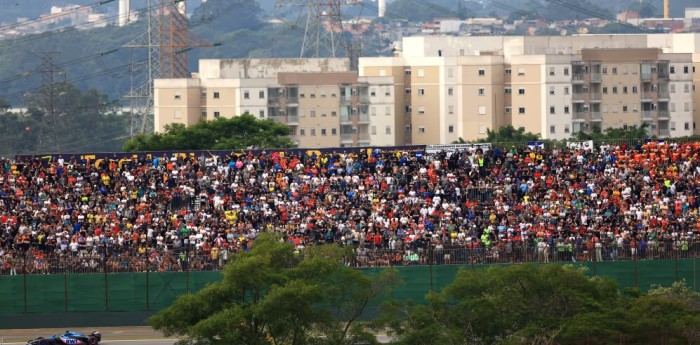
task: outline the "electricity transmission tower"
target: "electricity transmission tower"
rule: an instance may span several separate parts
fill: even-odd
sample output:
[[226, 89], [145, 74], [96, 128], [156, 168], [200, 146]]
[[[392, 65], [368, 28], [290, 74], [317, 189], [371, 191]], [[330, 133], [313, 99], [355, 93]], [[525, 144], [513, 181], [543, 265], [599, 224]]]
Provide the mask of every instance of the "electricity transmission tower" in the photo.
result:
[[[132, 115], [130, 133], [131, 138], [136, 133], [150, 133], [154, 131], [153, 117], [154, 105], [154, 93], [153, 84], [155, 79], [168, 78], [188, 78], [188, 51], [195, 47], [214, 46], [219, 44], [211, 44], [189, 33], [188, 23], [185, 0], [147, 0], [147, 6], [145, 15], [147, 23], [147, 31], [123, 47], [130, 48], [143, 48], [147, 49], [146, 70], [146, 80], [138, 87], [132, 87], [129, 93], [124, 97], [131, 100]], [[140, 119], [135, 118], [139, 115]]]
[[59, 152], [60, 148], [58, 137], [59, 128], [61, 127], [58, 120], [58, 115], [56, 111], [56, 104], [59, 94], [56, 85], [57, 77], [61, 75], [65, 77], [65, 73], [53, 61], [55, 57], [61, 52], [49, 51], [51, 52], [42, 52], [34, 53], [41, 59], [41, 64], [38, 70], [41, 76], [41, 86], [40, 90], [41, 96], [41, 105], [44, 113], [41, 120], [40, 127], [39, 144], [37, 148], [40, 153], [48, 149], [54, 152]]
[[362, 0], [278, 0], [275, 5], [275, 16], [279, 19], [285, 21], [291, 21], [294, 28], [303, 28], [304, 34], [300, 54], [300, 58], [329, 56], [334, 57], [341, 55], [341, 51], [347, 57], [360, 54], [356, 53], [357, 46], [353, 41], [353, 35], [343, 27], [343, 11], [352, 7], [360, 7], [364, 5]]

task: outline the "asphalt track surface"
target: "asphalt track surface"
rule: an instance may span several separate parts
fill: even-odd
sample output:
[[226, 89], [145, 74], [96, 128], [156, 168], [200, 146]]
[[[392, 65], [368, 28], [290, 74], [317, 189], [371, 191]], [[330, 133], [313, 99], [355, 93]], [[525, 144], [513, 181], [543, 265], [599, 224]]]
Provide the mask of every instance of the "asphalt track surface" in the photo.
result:
[[[165, 338], [159, 333], [148, 327], [117, 327], [91, 328], [78, 327], [74, 328], [69, 328], [69, 330], [87, 333], [97, 330], [101, 332], [103, 340], [99, 345], [173, 345], [177, 339], [169, 338]], [[27, 340], [42, 336], [47, 336], [64, 333], [67, 329], [29, 329], [7, 330], [0, 329], [0, 345], [26, 345]], [[386, 334], [380, 334], [376, 337], [380, 343], [387, 343], [391, 340]]]
[[[99, 345], [172, 345], [177, 339], [166, 339], [159, 333], [153, 330], [149, 327], [116, 327], [94, 328], [77, 327], [69, 329], [72, 330], [87, 333], [97, 330], [102, 333], [103, 340]], [[4, 330], [0, 329], [0, 340], [2, 340], [2, 345], [16, 345], [18, 344], [25, 345], [27, 340], [42, 336], [48, 336], [65, 332], [67, 329], [32, 329]]]

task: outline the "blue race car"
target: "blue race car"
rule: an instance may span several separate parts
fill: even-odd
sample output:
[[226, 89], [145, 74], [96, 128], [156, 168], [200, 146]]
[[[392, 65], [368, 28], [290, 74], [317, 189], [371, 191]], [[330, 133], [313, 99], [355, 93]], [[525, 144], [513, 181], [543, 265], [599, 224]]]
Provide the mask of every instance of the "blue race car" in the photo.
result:
[[28, 341], [26, 345], [97, 345], [101, 340], [101, 332], [95, 331], [90, 334], [86, 334], [79, 332], [67, 331], [64, 333], [50, 336], [45, 338], [41, 337]]

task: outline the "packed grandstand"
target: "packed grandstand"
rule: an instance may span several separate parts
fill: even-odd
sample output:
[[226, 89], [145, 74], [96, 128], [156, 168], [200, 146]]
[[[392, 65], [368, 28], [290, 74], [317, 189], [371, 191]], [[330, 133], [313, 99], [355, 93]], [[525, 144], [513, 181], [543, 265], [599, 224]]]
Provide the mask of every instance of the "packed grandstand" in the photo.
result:
[[301, 254], [311, 245], [339, 245], [352, 249], [346, 263], [359, 267], [405, 265], [627, 260], [700, 257], [700, 142], [672, 143], [649, 141], [629, 145], [582, 145], [567, 147], [480, 145], [454, 145], [431, 150], [424, 146], [371, 149], [329, 149], [322, 151], [239, 151], [221, 155], [203, 151], [196, 154], [163, 153], [101, 158], [83, 155], [20, 157], [0, 161], [0, 210], [2, 274], [20, 274], [69, 272], [175, 270], [217, 270], [235, 254], [250, 250], [260, 232], [277, 232]]

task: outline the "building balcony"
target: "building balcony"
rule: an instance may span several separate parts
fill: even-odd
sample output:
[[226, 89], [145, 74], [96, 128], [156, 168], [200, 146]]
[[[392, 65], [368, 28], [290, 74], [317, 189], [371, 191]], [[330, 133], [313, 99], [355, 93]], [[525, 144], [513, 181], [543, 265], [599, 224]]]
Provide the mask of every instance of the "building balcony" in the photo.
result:
[[340, 97], [340, 103], [346, 105], [351, 104], [352, 102], [352, 96], [342, 95]]
[[287, 106], [288, 105], [298, 105], [299, 101], [299, 97], [290, 97], [292, 96], [285, 98]]
[[299, 125], [299, 117], [297, 116], [286, 116], [286, 124], [289, 125]]
[[586, 117], [584, 112], [574, 112], [572, 116], [572, 119], [575, 120], [586, 120]]
[[602, 116], [600, 112], [598, 111], [592, 111], [591, 110], [590, 115], [591, 120], [595, 121], [599, 121], [602, 120]]
[[640, 98], [642, 102], [650, 102], [654, 100], [657, 95], [656, 91], [644, 90], [641, 92]]
[[359, 142], [368, 142], [370, 141], [370, 137], [369, 133], [363, 132], [362, 132], [358, 134], [358, 138]]
[[593, 92], [595, 93], [591, 93], [590, 96], [589, 100], [592, 102], [600, 102], [602, 99], [602, 95], [601, 93]]
[[670, 136], [670, 130], [668, 129], [659, 129], [658, 132], [660, 137], [666, 137]]
[[585, 101], [589, 94], [588, 93], [580, 92], [576, 92], [572, 93], [572, 102], [585, 102]]
[[660, 120], [663, 119], [668, 119], [670, 118], [670, 114], [668, 110], [658, 110], [658, 117]]
[[361, 123], [368, 123], [370, 122], [370, 118], [369, 114], [359, 114], [358, 117], [358, 122]]
[[353, 121], [352, 116], [353, 115], [345, 114], [341, 114], [340, 119], [340, 123], [343, 124], [352, 124]]
[[572, 82], [575, 83], [584, 83], [585, 81], [585, 74], [581, 73], [574, 73], [576, 74], [572, 74]]
[[652, 120], [653, 118], [653, 111], [649, 110], [645, 110], [641, 113], [643, 121], [644, 120]]
[[346, 143], [353, 143], [354, 141], [355, 134], [351, 133], [342, 133], [341, 132], [340, 137], [341, 142]]
[[663, 100], [670, 100], [670, 94], [668, 90], [660, 90], [658, 93], [658, 99]]
[[370, 103], [370, 99], [369, 95], [360, 95], [359, 98], [359, 103], [363, 104], [367, 104]]
[[591, 73], [590, 78], [591, 83], [598, 83], [602, 82], [602, 75], [599, 73]]
[[642, 82], [651, 82], [652, 80], [652, 73], [650, 72], [641, 72], [640, 74], [640, 78]]

